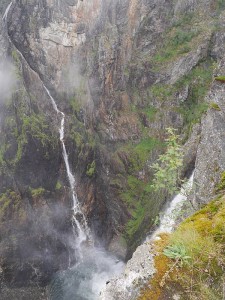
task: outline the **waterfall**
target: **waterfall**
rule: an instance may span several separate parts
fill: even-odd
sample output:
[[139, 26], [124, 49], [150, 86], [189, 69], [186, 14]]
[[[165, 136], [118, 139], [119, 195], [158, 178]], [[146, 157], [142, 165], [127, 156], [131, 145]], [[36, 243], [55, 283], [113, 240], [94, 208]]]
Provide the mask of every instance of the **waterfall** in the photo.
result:
[[181, 188], [180, 193], [173, 198], [173, 199], [166, 208], [162, 214], [160, 218], [160, 224], [158, 228], [149, 236], [147, 237], [147, 241], [149, 241], [157, 239], [160, 234], [163, 233], [171, 233], [173, 230], [176, 224], [176, 220], [180, 213], [183, 205], [186, 200], [187, 200], [186, 191], [192, 188], [194, 175], [194, 171], [193, 173], [186, 184]]
[[[62, 147], [62, 154], [64, 161], [66, 169], [67, 176], [69, 181], [70, 188], [72, 196], [72, 223], [74, 234], [76, 237], [76, 247], [78, 258], [82, 259], [82, 255], [81, 244], [86, 241], [92, 241], [90, 231], [87, 224], [87, 221], [80, 207], [80, 206], [75, 189], [76, 185], [75, 178], [70, 168], [68, 155], [67, 152], [64, 140], [65, 134], [64, 135], [65, 121], [65, 114], [61, 111], [59, 109], [55, 101], [50, 92], [43, 82], [39, 75], [27, 62], [24, 56], [15, 46], [8, 35], [9, 41], [13, 44], [17, 51], [24, 61], [28, 64], [32, 71], [37, 74], [45, 90], [51, 101], [52, 105], [58, 116], [60, 116], [61, 120], [59, 128], [59, 136]], [[7, 29], [7, 18], [8, 14], [13, 2], [11, 2], [6, 9], [2, 19], [5, 24]]]
[[7, 19], [8, 13], [12, 5], [12, 2], [11, 2], [6, 9], [6, 10], [2, 18], [2, 19], [4, 22], [8, 20]]
[[81, 245], [84, 241], [91, 240], [91, 237], [89, 229], [87, 223], [87, 221], [80, 207], [80, 206], [75, 190], [75, 183], [76, 183], [74, 175], [72, 173], [70, 168], [68, 156], [64, 140], [65, 133], [64, 135], [65, 121], [65, 114], [61, 111], [59, 110], [57, 105], [54, 99], [51, 95], [50, 92], [44, 84], [42, 81], [43, 86], [51, 100], [54, 109], [58, 115], [61, 115], [61, 121], [59, 130], [60, 140], [62, 147], [62, 153], [66, 169], [67, 175], [69, 182], [72, 195], [72, 209], [73, 213], [72, 220], [73, 225], [74, 233], [76, 233], [76, 241], [77, 249], [79, 252], [79, 256], [82, 257], [81, 246]]
[[[9, 42], [13, 45], [20, 56], [29, 66], [31, 70], [37, 74], [44, 89], [51, 101], [54, 110], [60, 120], [59, 129], [59, 137], [62, 148], [62, 154], [70, 187], [72, 202], [71, 208], [72, 210], [72, 224], [75, 237], [74, 241], [76, 252], [77, 264], [68, 268], [67, 270], [57, 272], [53, 278], [50, 287], [50, 291], [49, 299], [54, 300], [69, 300], [73, 299], [94, 300], [98, 300], [100, 292], [105, 286], [106, 282], [113, 276], [116, 276], [121, 273], [124, 267], [124, 263], [114, 256], [109, 254], [101, 247], [98, 248], [93, 245], [91, 234], [87, 224], [87, 221], [81, 209], [76, 192], [76, 181], [70, 167], [68, 155], [64, 140], [65, 134], [65, 123], [66, 115], [58, 107], [55, 100], [48, 89], [44, 84], [39, 75], [29, 64], [23, 55], [15, 46], [8, 35]], [[4, 13], [3, 20], [7, 27], [7, 17], [13, 2], [11, 2]], [[91, 242], [88, 246], [85, 241]]]

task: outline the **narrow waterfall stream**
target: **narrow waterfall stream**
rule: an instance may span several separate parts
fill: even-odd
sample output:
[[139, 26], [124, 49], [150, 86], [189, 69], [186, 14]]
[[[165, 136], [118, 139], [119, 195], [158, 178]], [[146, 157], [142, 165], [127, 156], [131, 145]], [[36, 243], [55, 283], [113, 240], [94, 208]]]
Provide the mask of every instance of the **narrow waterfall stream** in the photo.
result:
[[50, 92], [44, 84], [42, 81], [43, 86], [52, 102], [54, 110], [55, 110], [58, 115], [61, 115], [61, 122], [59, 130], [60, 137], [60, 141], [62, 145], [62, 153], [64, 161], [66, 168], [67, 175], [69, 182], [72, 195], [72, 208], [73, 212], [72, 221], [73, 225], [74, 233], [76, 237], [76, 247], [79, 257], [82, 258], [81, 244], [85, 241], [89, 240], [90, 242], [91, 240], [91, 236], [87, 223], [87, 221], [80, 207], [80, 205], [76, 194], [75, 187], [75, 178], [71, 171], [69, 163], [68, 156], [64, 140], [65, 115], [62, 111], [61, 112], [58, 108], [56, 103], [54, 99], [51, 95]]
[[[9, 40], [23, 60], [27, 63], [31, 70], [37, 74], [43, 86], [51, 101], [57, 116], [61, 118], [59, 129], [59, 136], [62, 147], [62, 154], [64, 161], [71, 192], [72, 204], [71, 208], [73, 212], [72, 218], [72, 222], [74, 233], [74, 246], [77, 262], [75, 266], [70, 266], [67, 270], [58, 272], [54, 277], [50, 286], [49, 293], [50, 300], [98, 300], [100, 292], [105, 286], [106, 282], [113, 276], [115, 276], [121, 273], [124, 267], [124, 263], [108, 253], [102, 248], [95, 247], [85, 216], [82, 211], [76, 193], [76, 182], [71, 170], [68, 156], [64, 140], [65, 120], [65, 116], [64, 112], [60, 111], [54, 99], [37, 72], [29, 65], [24, 56], [15, 46], [8, 35]], [[7, 17], [13, 2], [11, 2], [8, 6], [3, 16], [3, 21], [6, 25], [7, 30]], [[87, 241], [90, 243], [83, 243]]]
[[182, 208], [182, 206], [187, 199], [186, 193], [185, 189], [189, 190], [191, 189], [193, 184], [194, 172], [193, 173], [186, 184], [182, 187], [179, 194], [175, 196], [162, 213], [160, 217], [160, 224], [158, 228], [149, 236], [147, 237], [147, 241], [155, 240], [162, 233], [171, 233], [173, 230], [176, 224], [176, 220], [180, 213]]
[[132, 258], [128, 261], [124, 270], [120, 275], [115, 278], [112, 278], [109, 283], [102, 291], [100, 298], [100, 300], [117, 299], [127, 299], [131, 300], [135, 299], [139, 299], [140, 286], [142, 287], [149, 282], [149, 281], [155, 273], [155, 267], [154, 258], [155, 254], [152, 248], [152, 244], [158, 239], [160, 239], [159, 235], [162, 233], [171, 233], [175, 229], [175, 225], [179, 222], [178, 219], [184, 206], [187, 199], [186, 195], [189, 193], [193, 182], [193, 174], [186, 185], [181, 189], [179, 194], [173, 198], [173, 200], [168, 203], [166, 208], [162, 211], [162, 215], [160, 219], [160, 224], [158, 228], [151, 234], [147, 237], [145, 241], [137, 248], [133, 254]]
[[[77, 262], [75, 266], [70, 266], [67, 270], [58, 272], [54, 277], [50, 286], [50, 300], [98, 300], [100, 292], [104, 289], [107, 281], [112, 278], [121, 274], [124, 268], [124, 263], [120, 261], [115, 257], [106, 252], [104, 249], [95, 247], [87, 221], [82, 211], [76, 192], [76, 181], [70, 167], [68, 155], [64, 139], [65, 139], [65, 127], [66, 115], [58, 107], [54, 99], [37, 72], [29, 65], [24, 56], [15, 46], [8, 35], [9, 40], [21, 57], [23, 61], [27, 63], [31, 70], [37, 74], [43, 87], [51, 101], [54, 110], [60, 121], [59, 128], [59, 137], [62, 148], [62, 154], [69, 183], [71, 194], [72, 224], [74, 232], [74, 247], [77, 258]], [[171, 232], [175, 224], [176, 220], [173, 216], [173, 211], [179, 207], [187, 198], [182, 193], [177, 195], [171, 202], [160, 219], [160, 226], [147, 240], [154, 240], [160, 233], [167, 232]], [[13, 2], [8, 5], [2, 19], [5, 24], [7, 30], [7, 17]], [[189, 180], [189, 184], [192, 184], [193, 180], [193, 174]], [[84, 241], [91, 241], [89, 245]]]
[[6, 10], [2, 18], [3, 22], [7, 21], [7, 19], [8, 13], [12, 5], [12, 2], [11, 2], [6, 9]]
[[[57, 105], [49, 90], [47, 88], [36, 71], [31, 68], [33, 72], [37, 74], [39, 78], [52, 103], [53, 107], [56, 112], [58, 116], [61, 116], [61, 120], [59, 130], [60, 140], [62, 147], [62, 153], [65, 165], [71, 191], [72, 197], [72, 209], [73, 213], [72, 217], [72, 221], [74, 233], [76, 237], [76, 245], [77, 255], [82, 256], [81, 245], [84, 241], [91, 240], [91, 235], [87, 223], [87, 221], [82, 211], [76, 194], [75, 187], [75, 179], [72, 173], [70, 168], [68, 156], [64, 140], [65, 114], [59, 110]], [[6, 9], [2, 19], [5, 23], [7, 29], [7, 17], [13, 2], [11, 2]], [[15, 47], [17, 52], [27, 64], [27, 62], [23, 54]], [[13, 44], [9, 36], [8, 35], [9, 40]]]

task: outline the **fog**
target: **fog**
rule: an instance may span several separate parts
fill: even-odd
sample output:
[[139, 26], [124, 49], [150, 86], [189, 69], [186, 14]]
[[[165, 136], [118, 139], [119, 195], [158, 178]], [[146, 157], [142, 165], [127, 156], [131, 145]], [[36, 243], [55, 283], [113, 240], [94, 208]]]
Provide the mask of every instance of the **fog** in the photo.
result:
[[7, 102], [7, 100], [9, 100], [12, 95], [13, 92], [15, 91], [17, 79], [16, 76], [16, 69], [11, 62], [7, 61], [5, 61], [0, 63], [0, 104]]

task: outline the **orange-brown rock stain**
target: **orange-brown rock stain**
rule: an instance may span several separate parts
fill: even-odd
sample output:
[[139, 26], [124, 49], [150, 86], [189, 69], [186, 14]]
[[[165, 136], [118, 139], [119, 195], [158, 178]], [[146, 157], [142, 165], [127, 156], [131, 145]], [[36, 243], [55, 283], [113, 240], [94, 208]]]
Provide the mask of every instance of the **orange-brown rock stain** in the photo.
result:
[[138, 300], [165, 300], [172, 299], [173, 290], [177, 291], [181, 288], [176, 281], [178, 271], [176, 267], [172, 267], [170, 259], [163, 254], [163, 250], [169, 243], [169, 236], [166, 234], [161, 235], [161, 240], [155, 242], [154, 247], [156, 255], [154, 260], [155, 266], [157, 271], [152, 279], [149, 281], [148, 286], [142, 289], [141, 294]]
[[165, 274], [169, 269], [169, 260], [166, 256], [162, 254], [163, 249], [167, 246], [168, 242], [168, 237], [167, 235], [163, 235], [161, 240], [154, 243], [154, 247], [156, 254], [154, 261], [155, 263], [155, 267], [157, 271], [154, 276], [150, 281], [147, 288], [143, 289], [141, 293], [141, 295], [138, 300], [150, 300], [148, 299], [154, 300], [158, 300], [161, 294], [162, 290], [160, 286], [161, 281], [162, 281]]

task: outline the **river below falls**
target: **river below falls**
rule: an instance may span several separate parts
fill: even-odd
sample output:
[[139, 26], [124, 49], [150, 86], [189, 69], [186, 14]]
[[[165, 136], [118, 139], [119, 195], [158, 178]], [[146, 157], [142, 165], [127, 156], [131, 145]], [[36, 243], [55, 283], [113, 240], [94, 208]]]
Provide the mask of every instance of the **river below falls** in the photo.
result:
[[124, 263], [108, 253], [104, 249], [91, 247], [87, 249], [83, 249], [83, 259], [76, 265], [72, 267], [65, 271], [58, 272], [54, 277], [51, 283], [50, 288], [50, 300], [98, 300], [101, 291], [105, 286], [107, 281], [111, 278], [119, 274], [123, 271], [124, 267]]
[[[101, 248], [89, 247], [81, 245], [82, 258], [78, 264], [65, 271], [59, 272], [55, 275], [50, 286], [50, 300], [99, 300], [100, 293], [104, 288], [109, 280], [114, 277], [119, 275], [123, 272], [125, 265], [122, 261], [119, 261], [116, 257], [111, 255]], [[193, 183], [193, 173], [185, 187], [181, 188], [181, 192], [173, 198], [173, 199], [165, 208], [160, 219], [160, 224], [153, 234], [147, 237], [147, 241], [154, 241], [158, 235], [164, 232], [171, 233], [175, 226], [177, 215], [181, 210], [182, 206], [187, 199], [183, 189], [189, 190]]]

